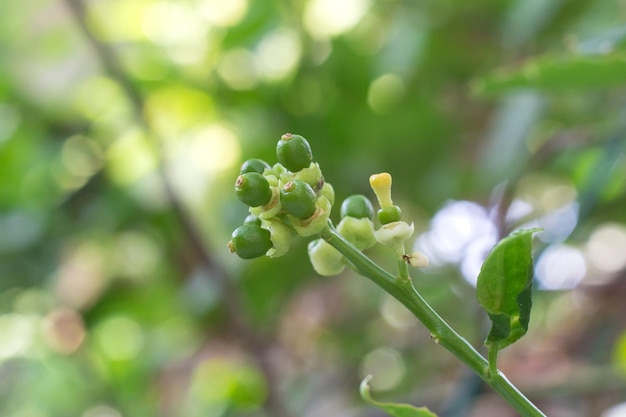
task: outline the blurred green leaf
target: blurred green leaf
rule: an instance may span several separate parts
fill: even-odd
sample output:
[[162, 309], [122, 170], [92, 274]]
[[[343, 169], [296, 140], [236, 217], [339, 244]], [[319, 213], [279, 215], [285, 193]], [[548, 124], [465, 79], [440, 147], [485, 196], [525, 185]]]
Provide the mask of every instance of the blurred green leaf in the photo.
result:
[[601, 56], [575, 55], [567, 55], [563, 56], [549, 55], [531, 59], [519, 67], [498, 70], [486, 76], [475, 81], [472, 85], [472, 91], [476, 94], [500, 94], [514, 89], [531, 88], [547, 91], [557, 91], [614, 87], [626, 85], [626, 53], [615, 53]]
[[480, 304], [488, 313], [492, 323], [492, 328], [484, 344], [490, 349], [494, 348], [500, 350], [521, 338], [527, 331], [532, 301], [531, 297], [533, 270], [533, 263], [531, 251], [532, 234], [541, 230], [537, 228], [515, 231], [496, 245], [485, 261], [478, 276], [477, 289], [477, 297]]
[[369, 375], [361, 382], [360, 389], [361, 397], [369, 404], [383, 410], [391, 416], [396, 417], [438, 417], [426, 407], [415, 407], [409, 404], [380, 402], [371, 398], [369, 382], [373, 376]]
[[206, 360], [197, 366], [193, 378], [191, 392], [193, 396], [193, 402], [209, 409], [223, 403], [238, 410], [250, 410], [259, 407], [263, 402], [267, 394], [266, 382], [257, 369], [245, 363], [241, 363], [234, 359], [224, 358]]

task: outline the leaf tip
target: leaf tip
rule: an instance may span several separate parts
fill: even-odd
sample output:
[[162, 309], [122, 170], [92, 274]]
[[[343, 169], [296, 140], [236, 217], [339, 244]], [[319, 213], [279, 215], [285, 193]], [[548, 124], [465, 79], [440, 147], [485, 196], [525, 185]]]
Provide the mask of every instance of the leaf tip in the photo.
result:
[[373, 377], [370, 373], [370, 375], [365, 376], [363, 380], [361, 381], [359, 389], [361, 397], [366, 401], [366, 402], [371, 403], [370, 389], [369, 383]]
[[545, 230], [541, 227], [532, 227], [534, 228], [521, 229], [517, 229], [511, 233], [511, 236], [513, 236], [521, 234], [533, 234], [542, 232]]

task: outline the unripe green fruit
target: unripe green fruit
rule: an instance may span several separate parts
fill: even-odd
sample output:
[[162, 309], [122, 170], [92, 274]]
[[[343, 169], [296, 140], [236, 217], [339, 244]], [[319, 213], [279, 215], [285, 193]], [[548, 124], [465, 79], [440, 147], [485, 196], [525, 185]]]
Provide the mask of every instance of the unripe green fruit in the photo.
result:
[[308, 141], [302, 136], [289, 133], [285, 133], [277, 143], [276, 151], [278, 160], [284, 167], [293, 172], [297, 172], [309, 166], [313, 159], [312, 156], [312, 152]]
[[234, 230], [227, 246], [231, 253], [235, 253], [243, 259], [253, 259], [265, 255], [268, 250], [272, 248], [272, 244], [269, 231], [251, 223], [246, 223]]
[[260, 159], [253, 158], [248, 160], [243, 163], [240, 169], [240, 175], [249, 172], [255, 172], [261, 174], [263, 174], [265, 170], [271, 168], [268, 163]]
[[312, 216], [316, 209], [316, 195], [311, 186], [303, 181], [297, 180], [293, 180], [284, 185], [280, 192], [280, 200], [283, 208], [286, 212], [295, 217], [301, 219], [306, 219]]
[[237, 178], [235, 185], [236, 194], [240, 201], [251, 207], [256, 207], [265, 205], [271, 200], [272, 192], [269, 183], [265, 177], [256, 172], [249, 172], [241, 175]]
[[256, 225], [261, 226], [262, 223], [260, 218], [252, 214], [249, 214], [244, 220], [244, 224], [252, 224]]
[[380, 209], [377, 213], [377, 216], [381, 224], [385, 225], [386, 224], [399, 221], [401, 218], [401, 211], [399, 207], [394, 205]]
[[362, 195], [353, 195], [346, 198], [343, 202], [340, 210], [341, 218], [348, 216], [359, 219], [360, 218], [367, 218], [371, 220], [373, 218], [374, 210], [372, 204], [368, 198]]

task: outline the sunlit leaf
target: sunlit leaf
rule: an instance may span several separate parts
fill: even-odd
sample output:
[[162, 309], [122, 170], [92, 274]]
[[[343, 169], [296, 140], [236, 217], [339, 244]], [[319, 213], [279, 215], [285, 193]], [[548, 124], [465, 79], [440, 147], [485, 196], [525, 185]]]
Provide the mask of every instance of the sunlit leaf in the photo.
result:
[[557, 91], [624, 86], [626, 85], [626, 53], [615, 53], [600, 56], [580, 55], [573, 55], [559, 56], [549, 55], [531, 59], [520, 67], [498, 70], [474, 82], [472, 88], [475, 94], [496, 94], [520, 88], [533, 88], [546, 91]]
[[376, 401], [371, 398], [369, 383], [372, 377], [369, 375], [361, 382], [360, 389], [360, 393], [363, 399], [369, 404], [381, 409], [391, 416], [396, 417], [438, 417], [426, 407], [415, 407], [409, 404], [395, 403], [388, 403]]
[[531, 307], [531, 297], [533, 270], [533, 263], [531, 251], [532, 234], [541, 230], [537, 228], [515, 231], [496, 245], [485, 261], [478, 276], [477, 289], [477, 297], [480, 304], [487, 312], [492, 322], [492, 327], [485, 343], [487, 347], [499, 350], [513, 343], [523, 336], [527, 331]]

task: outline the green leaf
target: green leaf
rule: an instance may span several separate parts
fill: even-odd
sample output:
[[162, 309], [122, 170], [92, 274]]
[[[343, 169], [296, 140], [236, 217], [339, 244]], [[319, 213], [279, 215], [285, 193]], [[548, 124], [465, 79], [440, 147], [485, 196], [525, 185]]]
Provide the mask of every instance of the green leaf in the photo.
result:
[[621, 52], [604, 55], [573, 55], [559, 56], [549, 55], [531, 59], [519, 67], [515, 68], [498, 70], [487, 76], [476, 81], [472, 85], [472, 91], [476, 94], [496, 94], [519, 88], [532, 88], [547, 91], [558, 91], [626, 86], [626, 54]]
[[361, 381], [360, 389], [360, 393], [363, 399], [369, 404], [381, 409], [391, 416], [396, 417], [438, 417], [426, 407], [415, 407], [409, 404], [389, 403], [376, 401], [371, 398], [370, 392], [369, 382], [373, 376], [369, 375]]
[[531, 297], [533, 270], [533, 263], [531, 251], [532, 239], [532, 234], [542, 230], [537, 228], [518, 230], [512, 233], [497, 244], [486, 259], [479, 274], [477, 284], [477, 297], [480, 304], [487, 312], [492, 322], [492, 328], [484, 344], [491, 349], [500, 350], [521, 338], [527, 331], [532, 302]]

